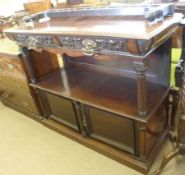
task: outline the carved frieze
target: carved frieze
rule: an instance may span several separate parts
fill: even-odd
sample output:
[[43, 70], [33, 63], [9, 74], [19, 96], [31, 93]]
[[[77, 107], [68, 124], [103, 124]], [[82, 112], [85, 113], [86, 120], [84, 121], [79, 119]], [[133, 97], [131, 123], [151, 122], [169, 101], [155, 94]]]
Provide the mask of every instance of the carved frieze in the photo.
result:
[[[129, 47], [137, 47], [138, 49], [138, 53], [135, 52], [134, 55], [145, 55], [151, 48], [152, 44], [152, 40], [136, 40], [135, 45], [129, 44], [130, 40], [130, 39], [125, 38], [99, 37], [94, 38], [92, 37], [62, 36], [44, 35], [46, 34], [40, 35], [31, 35], [17, 34], [13, 36], [17, 42], [22, 45], [27, 46], [30, 48], [43, 47], [54, 47], [80, 50], [86, 55], [91, 56], [96, 52], [110, 52], [114, 53], [114, 52], [122, 54], [131, 55], [133, 55], [132, 50], [133, 49]], [[56, 42], [54, 41], [59, 40]]]
[[[106, 38], [94, 39], [86, 38], [72, 37], [68, 37], [60, 36], [58, 37], [61, 43], [62, 47], [66, 48], [75, 49], [82, 49], [87, 48], [87, 46], [83, 43], [93, 43], [92, 48], [88, 48], [90, 49], [93, 49], [93, 51], [109, 51], [116, 52], [114, 51], [121, 52], [128, 52], [127, 39], [112, 39]], [[90, 44], [88, 47], [91, 47]], [[89, 42], [84, 42], [87, 41]]]
[[147, 53], [150, 49], [152, 44], [152, 40], [151, 39], [149, 40], [145, 40], [139, 39], [141, 40], [137, 40], [138, 49], [139, 49], [141, 55], [143, 55]]
[[56, 47], [56, 46], [53, 40], [53, 37], [51, 36], [41, 35], [43, 36], [37, 35], [31, 35], [33, 36], [27, 35], [18, 34], [14, 36], [16, 37], [15, 38], [17, 42], [23, 44], [27, 45], [31, 47], [44, 46], [52, 47]]
[[82, 39], [80, 38], [66, 37], [59, 37], [59, 39], [62, 45], [62, 47], [76, 49], [81, 49], [83, 47], [82, 44]]

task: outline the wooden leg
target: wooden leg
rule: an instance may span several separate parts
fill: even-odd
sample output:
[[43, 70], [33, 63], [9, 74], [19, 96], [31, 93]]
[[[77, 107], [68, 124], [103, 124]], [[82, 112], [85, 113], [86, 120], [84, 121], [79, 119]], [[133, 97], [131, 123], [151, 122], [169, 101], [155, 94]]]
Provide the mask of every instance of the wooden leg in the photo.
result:
[[172, 98], [172, 102], [171, 106], [172, 104], [171, 119], [171, 124], [170, 128], [173, 132], [175, 130], [175, 126], [176, 120], [174, 119], [176, 119], [175, 115], [176, 117], [178, 106], [179, 98], [179, 94], [177, 90], [171, 90], [171, 93], [170, 91]]
[[22, 47], [21, 50], [22, 50], [22, 54], [19, 56], [21, 57], [24, 64], [25, 67], [26, 65], [26, 71], [30, 79], [31, 83], [36, 83], [37, 81], [36, 76], [34, 71], [33, 66], [29, 57], [29, 52], [28, 48], [24, 47]]
[[152, 173], [151, 175], [160, 175], [160, 174], [164, 168], [171, 159], [179, 154], [180, 148], [177, 147], [176, 149], [171, 152], [165, 157], [164, 158], [161, 165], [159, 169]]

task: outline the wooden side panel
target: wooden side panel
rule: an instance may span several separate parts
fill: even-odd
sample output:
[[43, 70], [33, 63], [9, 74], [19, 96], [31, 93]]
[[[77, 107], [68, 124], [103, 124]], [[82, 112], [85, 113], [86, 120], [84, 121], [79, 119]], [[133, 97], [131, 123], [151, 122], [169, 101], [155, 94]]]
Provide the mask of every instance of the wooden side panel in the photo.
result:
[[146, 159], [151, 154], [154, 149], [155, 151], [155, 146], [161, 142], [162, 142], [161, 138], [162, 138], [165, 132], [165, 131], [168, 127], [168, 110], [167, 105], [164, 101], [159, 108], [153, 115], [146, 124], [141, 122], [137, 123], [136, 127], [137, 127], [135, 131], [136, 131], [137, 141], [137, 152], [138, 156], [144, 159]]
[[59, 64], [58, 62], [57, 55], [46, 51], [38, 52], [33, 50], [29, 50], [29, 58], [32, 64], [35, 76], [37, 77], [35, 78], [40, 78], [45, 75], [46, 75], [59, 68]]

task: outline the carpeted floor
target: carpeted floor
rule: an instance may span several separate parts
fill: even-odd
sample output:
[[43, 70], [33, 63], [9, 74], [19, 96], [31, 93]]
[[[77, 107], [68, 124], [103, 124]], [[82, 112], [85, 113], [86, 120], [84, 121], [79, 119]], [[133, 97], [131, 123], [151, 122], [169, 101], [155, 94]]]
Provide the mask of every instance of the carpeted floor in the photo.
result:
[[[141, 174], [125, 166], [102, 155], [59, 134], [43, 126], [37, 122], [15, 111], [4, 106], [0, 102], [0, 175], [139, 175]], [[185, 158], [180, 156], [170, 162], [164, 170], [163, 175], [180, 175], [184, 174], [185, 170]], [[163, 154], [171, 149], [170, 143], [166, 143], [161, 154]], [[154, 169], [161, 162], [159, 155], [153, 168]]]

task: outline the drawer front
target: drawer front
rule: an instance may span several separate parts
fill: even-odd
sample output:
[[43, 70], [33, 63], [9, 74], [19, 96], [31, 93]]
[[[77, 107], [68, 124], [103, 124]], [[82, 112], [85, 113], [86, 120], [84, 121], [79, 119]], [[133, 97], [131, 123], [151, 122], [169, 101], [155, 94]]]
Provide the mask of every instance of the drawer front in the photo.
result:
[[96, 139], [111, 145], [118, 148], [126, 151], [131, 153], [135, 153], [134, 148], [134, 125], [132, 120], [123, 117], [110, 113], [106, 112], [93, 108], [88, 108], [88, 116], [91, 119], [87, 119], [89, 127], [91, 127], [89, 136], [92, 137]]
[[17, 77], [2, 73], [0, 73], [0, 82], [2, 87], [9, 90], [19, 91], [17, 92], [21, 91], [21, 93], [27, 95], [31, 96], [30, 94], [30, 90], [26, 79], [22, 79]]
[[20, 58], [16, 57], [18, 58], [10, 58], [2, 56], [0, 56], [0, 71], [2, 71], [5, 73], [3, 74], [8, 74], [12, 76], [18, 77], [24, 79], [26, 79], [26, 75], [24, 70], [22, 66]]
[[19, 92], [15, 91], [6, 90], [6, 92], [4, 92], [2, 96], [4, 97], [2, 98], [8, 102], [23, 108], [28, 111], [36, 114], [39, 114], [38, 110], [33, 99], [28, 96], [24, 95]]
[[72, 129], [79, 130], [78, 127], [77, 120], [75, 112], [73, 105], [71, 101], [67, 99], [59, 97], [58, 96], [47, 93], [46, 92], [47, 99], [49, 106], [50, 110], [49, 108], [51, 118], [52, 118], [72, 128]]

